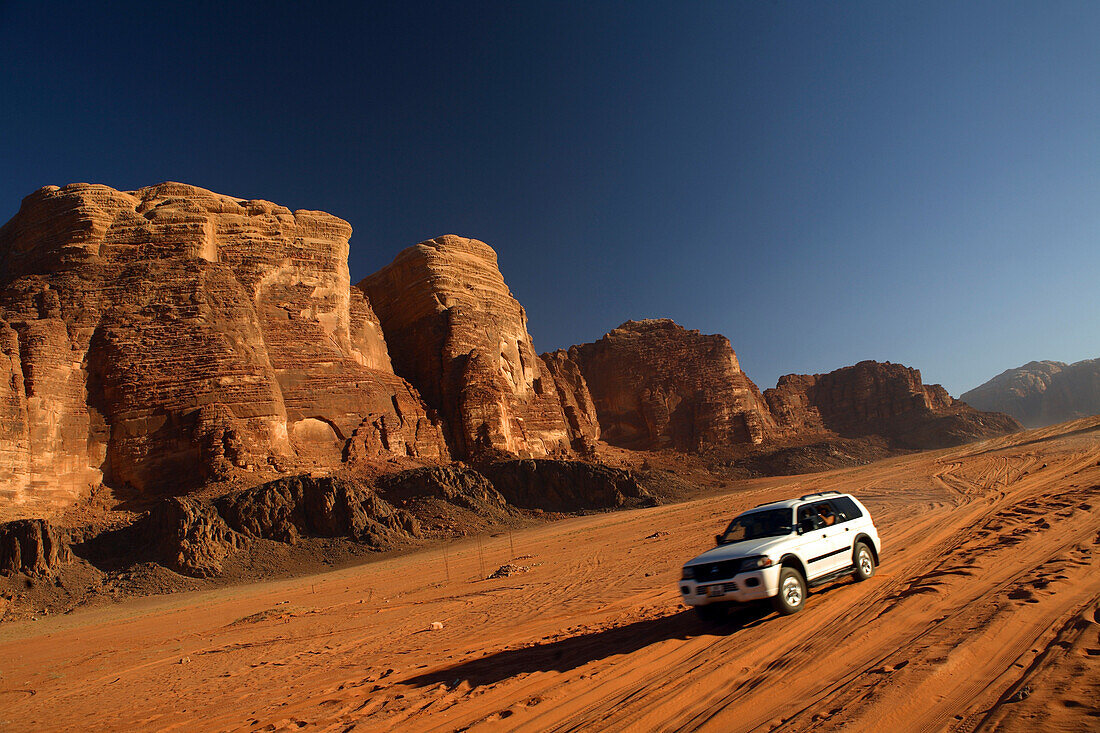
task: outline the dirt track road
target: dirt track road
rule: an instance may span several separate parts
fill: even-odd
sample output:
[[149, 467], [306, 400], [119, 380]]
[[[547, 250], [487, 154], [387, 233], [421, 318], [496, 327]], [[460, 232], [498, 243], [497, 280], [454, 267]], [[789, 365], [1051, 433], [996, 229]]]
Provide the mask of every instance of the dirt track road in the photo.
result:
[[[102, 729], [217, 730], [667, 730], [760, 731], [1100, 730], [1100, 418], [827, 474], [748, 482], [730, 494], [672, 506], [580, 518], [308, 578], [140, 601], [0, 628], [0, 728], [13, 730]], [[813, 591], [803, 612], [789, 618], [749, 611], [720, 627], [705, 627], [680, 605], [676, 587], [681, 562], [709, 546], [715, 532], [732, 513], [768, 500], [835, 488], [854, 492], [871, 508], [884, 542], [884, 563], [867, 583], [844, 581]], [[515, 555], [528, 572], [497, 580], [479, 580]]]

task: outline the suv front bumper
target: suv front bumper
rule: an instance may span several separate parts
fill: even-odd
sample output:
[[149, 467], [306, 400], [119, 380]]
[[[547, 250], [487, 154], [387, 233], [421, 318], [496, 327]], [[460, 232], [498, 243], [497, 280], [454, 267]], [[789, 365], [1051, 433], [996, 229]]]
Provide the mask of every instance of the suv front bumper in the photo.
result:
[[679, 587], [684, 603], [689, 606], [702, 606], [714, 603], [733, 602], [742, 603], [774, 597], [778, 591], [778, 581], [781, 566], [775, 565], [762, 569], [740, 573], [730, 579], [715, 581], [679, 580]]

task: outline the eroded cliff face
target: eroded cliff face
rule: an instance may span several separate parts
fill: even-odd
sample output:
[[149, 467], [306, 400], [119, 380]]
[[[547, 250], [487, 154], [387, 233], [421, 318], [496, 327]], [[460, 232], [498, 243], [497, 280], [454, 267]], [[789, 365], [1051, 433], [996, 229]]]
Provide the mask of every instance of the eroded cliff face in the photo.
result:
[[1022, 427], [1006, 414], [979, 412], [952, 398], [940, 384], [924, 385], [919, 370], [888, 362], [865, 361], [822, 375], [787, 375], [780, 378], [776, 387], [765, 391], [764, 396], [780, 427], [794, 435], [826, 431], [847, 437], [883, 435], [906, 448], [937, 448], [1018, 430]]
[[546, 369], [557, 387], [563, 410], [570, 429], [574, 447], [579, 453], [588, 454], [593, 451], [596, 443], [600, 438], [601, 432], [596, 408], [586, 381], [578, 365], [564, 349], [553, 352], [542, 354], [541, 358]]
[[566, 355], [579, 369], [595, 407], [602, 438], [611, 444], [634, 449], [660, 449], [699, 450], [710, 447], [761, 443], [775, 431], [775, 423], [758, 388], [742, 371], [728, 339], [720, 335], [704, 335], [695, 330], [687, 330], [668, 319], [628, 321], [594, 343], [571, 347]]
[[386, 267], [359, 283], [380, 318], [396, 372], [414, 384], [427, 402], [444, 416], [455, 455], [476, 459], [500, 450], [523, 457], [570, 455], [572, 436], [554, 382], [533, 347], [524, 310], [512, 295], [498, 268], [496, 253], [486, 243], [448, 234], [405, 249]]
[[360, 292], [351, 288], [347, 264], [350, 225], [332, 215], [223, 196], [193, 186], [169, 183], [129, 192], [88, 184], [44, 188], [27, 197], [17, 215], [0, 230], [0, 374], [0, 409], [5, 417], [0, 435], [0, 481], [11, 500], [65, 503], [101, 480], [149, 492], [194, 483], [235, 467], [332, 467], [351, 457], [415, 456], [433, 460], [448, 458], [439, 422], [430, 418], [414, 389], [393, 374], [379, 321]]

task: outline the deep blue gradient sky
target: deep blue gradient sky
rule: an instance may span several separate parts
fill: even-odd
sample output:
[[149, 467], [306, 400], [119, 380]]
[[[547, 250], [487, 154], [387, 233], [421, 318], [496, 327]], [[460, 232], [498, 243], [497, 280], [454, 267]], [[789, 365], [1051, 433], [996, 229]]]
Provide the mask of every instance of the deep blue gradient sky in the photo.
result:
[[446, 232], [476, 236], [497, 249], [504, 277], [527, 310], [536, 348], [546, 350], [595, 339], [626, 319], [668, 316], [688, 327], [729, 336], [749, 376], [765, 389], [783, 373], [828, 371], [864, 359], [902, 361], [957, 394], [1030, 359], [1076, 360], [1100, 356], [1100, 3], [564, 2], [279, 4], [0, 2], [0, 220], [11, 218], [23, 196], [43, 185], [87, 180], [126, 190], [174, 179], [228, 194], [332, 212], [353, 224], [351, 267], [354, 282], [381, 267], [403, 247]]

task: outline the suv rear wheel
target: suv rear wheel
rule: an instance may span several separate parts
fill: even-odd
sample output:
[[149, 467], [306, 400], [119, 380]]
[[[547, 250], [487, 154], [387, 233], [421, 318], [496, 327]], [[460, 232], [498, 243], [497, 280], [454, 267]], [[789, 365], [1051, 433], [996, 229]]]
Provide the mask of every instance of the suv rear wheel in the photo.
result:
[[853, 576], [857, 582], [865, 580], [873, 576], [875, 572], [875, 564], [873, 555], [867, 545], [862, 542], [858, 542], [855, 546], [853, 554], [853, 564], [855, 568]]
[[800, 572], [792, 567], [782, 567], [779, 578], [779, 591], [773, 600], [775, 610], [782, 615], [788, 615], [798, 612], [803, 606], [806, 595], [806, 583]]

